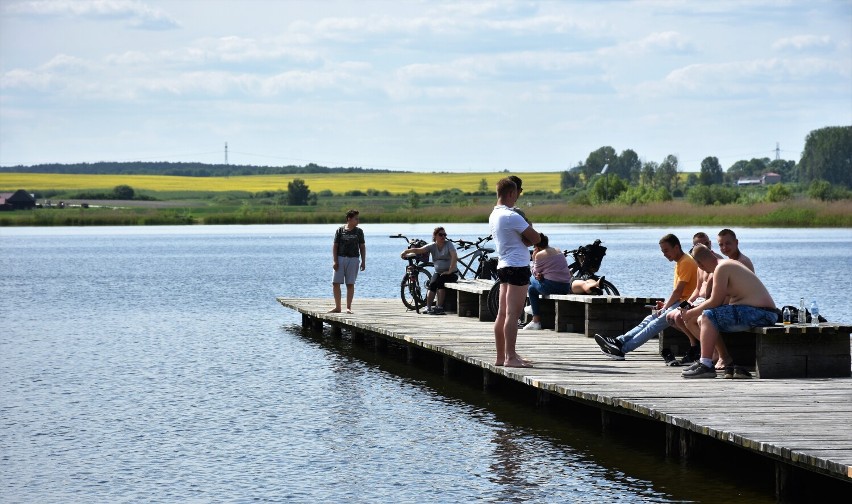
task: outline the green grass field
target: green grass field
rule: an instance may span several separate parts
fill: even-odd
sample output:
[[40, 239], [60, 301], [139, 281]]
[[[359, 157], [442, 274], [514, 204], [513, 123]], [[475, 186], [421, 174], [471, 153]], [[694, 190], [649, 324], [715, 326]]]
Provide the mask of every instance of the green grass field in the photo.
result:
[[[74, 193], [110, 193], [115, 186], [125, 184], [133, 187], [136, 192], [158, 201], [134, 201], [134, 208], [101, 201], [105, 208], [52, 208], [0, 213], [0, 226], [162, 225], [167, 224], [339, 223], [348, 208], [359, 208], [364, 223], [375, 222], [486, 222], [494, 203], [493, 186], [506, 173], [406, 173], [217, 177], [205, 178], [162, 176], [77, 175], [31, 174], [0, 174], [0, 193], [22, 188], [32, 192], [54, 191], [53, 200], [70, 199]], [[852, 227], [852, 200], [825, 202], [803, 198], [783, 202], [697, 206], [681, 200], [641, 205], [604, 204], [596, 205], [568, 203], [559, 193], [560, 173], [523, 173], [524, 193], [520, 203], [533, 222], [659, 225], [694, 225], [776, 227]], [[294, 178], [302, 178], [313, 193], [322, 193], [313, 206], [288, 206], [281, 192]], [[412, 189], [421, 195], [419, 205], [412, 209], [408, 194]], [[391, 194], [346, 195], [350, 190], [365, 193], [370, 189]], [[477, 193], [483, 177], [489, 187], [489, 193]], [[439, 194], [448, 189], [459, 189], [465, 193]]]

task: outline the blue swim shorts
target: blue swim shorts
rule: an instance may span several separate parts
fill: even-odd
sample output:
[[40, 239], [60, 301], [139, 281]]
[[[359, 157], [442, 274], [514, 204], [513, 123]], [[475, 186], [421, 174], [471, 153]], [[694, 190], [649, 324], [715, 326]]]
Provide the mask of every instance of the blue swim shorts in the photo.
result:
[[703, 314], [707, 319], [711, 321], [718, 331], [723, 332], [734, 332], [743, 331], [754, 327], [769, 326], [774, 325], [777, 321], [777, 314], [774, 309], [764, 308], [760, 308], [744, 305], [722, 305], [718, 307], [704, 310]]

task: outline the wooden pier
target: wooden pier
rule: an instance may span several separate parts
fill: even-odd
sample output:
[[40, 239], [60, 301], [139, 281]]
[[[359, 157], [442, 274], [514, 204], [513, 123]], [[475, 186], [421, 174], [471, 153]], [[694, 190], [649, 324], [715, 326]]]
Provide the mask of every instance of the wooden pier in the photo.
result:
[[666, 453], [686, 459], [690, 458], [697, 439], [708, 438], [769, 459], [774, 463], [776, 496], [782, 500], [791, 489], [797, 488], [801, 473], [814, 473], [852, 488], [852, 378], [817, 378], [729, 380], [719, 375], [717, 379], [686, 380], [681, 377], [681, 367], [665, 367], [653, 342], [630, 353], [625, 361], [612, 361], [602, 355], [594, 341], [579, 333], [544, 331], [519, 331], [517, 349], [523, 357], [534, 362], [534, 368], [494, 367], [495, 354], [492, 323], [455, 315], [433, 316], [406, 311], [400, 300], [357, 298], [353, 314], [325, 313], [333, 303], [328, 299], [278, 298], [279, 303], [301, 313], [303, 326], [321, 330], [323, 325], [375, 338], [377, 342], [394, 341], [407, 347], [409, 352], [430, 352], [442, 357], [445, 371], [456, 364], [482, 369], [483, 385], [500, 377], [521, 383], [545, 395], [554, 395], [600, 408], [604, 425], [608, 415], [623, 414], [665, 424]]

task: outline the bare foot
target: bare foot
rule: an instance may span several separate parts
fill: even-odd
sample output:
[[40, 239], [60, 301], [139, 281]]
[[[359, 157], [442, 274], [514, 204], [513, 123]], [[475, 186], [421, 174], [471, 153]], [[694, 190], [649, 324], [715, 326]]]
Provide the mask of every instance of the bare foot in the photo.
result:
[[351, 309], [349, 308], [347, 308], [346, 311], [347, 314], [351, 314], [353, 313]]
[[503, 366], [506, 367], [529, 368], [534, 367], [529, 363], [521, 359], [510, 359], [503, 363]]
[[339, 308], [333, 308], [327, 311], [329, 312], [326, 313], [340, 313], [341, 311], [341, 309]]
[[717, 360], [715, 365], [715, 369], [719, 370], [723, 370], [727, 367], [729, 367], [732, 363], [729, 362], [720, 358], [720, 359]]
[[505, 364], [501, 361], [498, 361], [493, 364], [497, 367], [501, 367]]

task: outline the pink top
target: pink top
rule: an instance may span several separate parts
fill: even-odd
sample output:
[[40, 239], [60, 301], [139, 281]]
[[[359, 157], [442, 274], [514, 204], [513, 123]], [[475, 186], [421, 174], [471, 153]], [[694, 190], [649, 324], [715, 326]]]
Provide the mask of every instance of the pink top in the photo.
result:
[[561, 254], [555, 254], [551, 255], [545, 255], [543, 258], [534, 260], [532, 271], [534, 275], [539, 273], [543, 275], [545, 280], [567, 283], [571, 281], [571, 275], [566, 258]]

